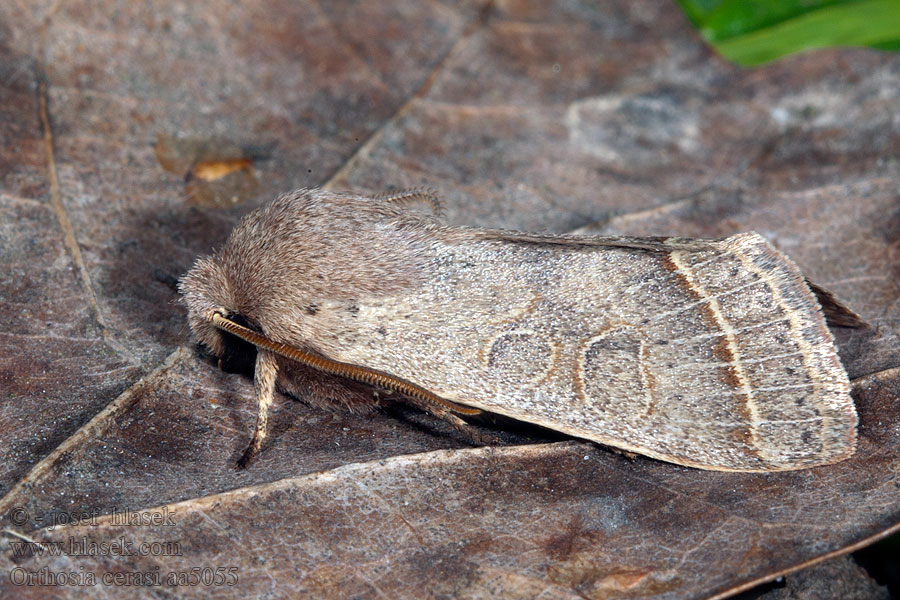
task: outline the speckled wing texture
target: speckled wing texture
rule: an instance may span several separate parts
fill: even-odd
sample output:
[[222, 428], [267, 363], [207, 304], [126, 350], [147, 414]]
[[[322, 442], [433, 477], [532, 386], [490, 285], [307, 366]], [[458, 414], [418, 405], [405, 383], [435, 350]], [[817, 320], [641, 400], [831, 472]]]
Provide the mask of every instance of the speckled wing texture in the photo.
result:
[[404, 220], [400, 230], [416, 232], [418, 283], [401, 293], [319, 303], [316, 317], [327, 330], [316, 342], [332, 359], [383, 371], [415, 383], [447, 399], [629, 451], [688, 466], [725, 471], [773, 471], [806, 468], [840, 461], [854, 452], [857, 418], [848, 383], [818, 304], [796, 266], [756, 233], [744, 233], [719, 241], [548, 238], [533, 235], [433, 226]]

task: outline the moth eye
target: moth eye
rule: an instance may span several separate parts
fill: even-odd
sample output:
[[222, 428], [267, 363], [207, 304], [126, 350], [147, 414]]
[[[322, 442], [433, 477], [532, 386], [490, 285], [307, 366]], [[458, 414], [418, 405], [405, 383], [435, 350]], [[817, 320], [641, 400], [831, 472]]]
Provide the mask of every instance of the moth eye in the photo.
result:
[[[226, 331], [218, 330], [224, 342], [224, 351], [220, 359], [220, 367], [226, 372], [243, 374], [252, 376], [255, 368], [257, 349], [254, 345]], [[236, 313], [226, 313], [225, 317], [232, 322], [262, 334], [261, 328], [247, 320], [244, 316]]]

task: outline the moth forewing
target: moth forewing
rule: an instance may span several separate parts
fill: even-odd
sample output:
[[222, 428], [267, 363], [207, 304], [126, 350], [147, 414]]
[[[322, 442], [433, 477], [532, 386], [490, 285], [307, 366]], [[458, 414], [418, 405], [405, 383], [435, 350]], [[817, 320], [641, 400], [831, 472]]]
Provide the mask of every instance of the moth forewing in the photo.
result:
[[[647, 238], [574, 238], [440, 226], [395, 211], [376, 200], [308, 191], [281, 198], [240, 224], [222, 252], [221, 263], [240, 264], [260, 248], [244, 241], [254, 231], [268, 233], [264, 247], [283, 277], [273, 285], [263, 269], [224, 268], [230, 288], [253, 289], [252, 298], [218, 298], [218, 304], [233, 303], [270, 338], [290, 346], [308, 348], [332, 360], [390, 374], [449, 401], [497, 413], [659, 459], [701, 468], [734, 471], [766, 471], [804, 468], [839, 461], [854, 451], [857, 418], [848, 383], [818, 305], [795, 265], [755, 233], [741, 234], [721, 241]], [[327, 271], [333, 278], [322, 283], [323, 266], [311, 260], [351, 261], [345, 268]], [[189, 274], [184, 287], [205, 297], [211, 293], [189, 283], [204, 279]], [[303, 238], [318, 251], [310, 254], [292, 243]], [[314, 312], [298, 309], [314, 303]]]
[[448, 399], [624, 449], [686, 465], [725, 470], [774, 470], [802, 468], [841, 460], [853, 452], [856, 420], [847, 378], [837, 358], [828, 329], [797, 269], [754, 233], [719, 242], [717, 250], [654, 252], [609, 247], [591, 248], [506, 240], [434, 243], [430, 274], [412, 293], [383, 298], [360, 298], [350, 306], [339, 302], [323, 305], [324, 335], [332, 339], [327, 352], [336, 359], [391, 372]]

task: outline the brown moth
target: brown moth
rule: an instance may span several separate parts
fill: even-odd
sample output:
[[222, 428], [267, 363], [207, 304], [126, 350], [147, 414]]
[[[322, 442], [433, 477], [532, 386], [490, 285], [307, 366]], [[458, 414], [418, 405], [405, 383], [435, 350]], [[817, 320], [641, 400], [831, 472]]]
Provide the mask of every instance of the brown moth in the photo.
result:
[[846, 378], [818, 301], [796, 266], [755, 232], [717, 240], [549, 235], [449, 226], [405, 208], [402, 201], [433, 199], [420, 191], [375, 198], [317, 190], [298, 190], [244, 216], [218, 254], [198, 260], [179, 285], [189, 311], [189, 324], [197, 339], [220, 359], [235, 342], [256, 350], [255, 375], [258, 415], [254, 436], [240, 463], [244, 465], [258, 452], [266, 433], [267, 411], [276, 389], [329, 408], [365, 409], [350, 389], [364, 384], [394, 391], [422, 408], [465, 426], [456, 415], [489, 411], [646, 456], [698, 468], [728, 471], [777, 471], [812, 467], [842, 461], [855, 451], [857, 416]]

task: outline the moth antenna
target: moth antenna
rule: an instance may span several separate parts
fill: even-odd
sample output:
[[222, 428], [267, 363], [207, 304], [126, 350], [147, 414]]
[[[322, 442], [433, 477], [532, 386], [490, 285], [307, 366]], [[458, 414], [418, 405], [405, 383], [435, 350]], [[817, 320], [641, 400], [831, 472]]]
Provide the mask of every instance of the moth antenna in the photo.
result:
[[[440, 410], [466, 415], [481, 414], [481, 410], [463, 406], [440, 397], [424, 388], [413, 383], [376, 370], [337, 361], [272, 340], [227, 318], [220, 311], [211, 311], [206, 317], [214, 326], [272, 353], [285, 357], [329, 374], [338, 376], [403, 394], [425, 405], [431, 405], [439, 416]], [[258, 402], [262, 402], [262, 398], [258, 389]], [[259, 356], [266, 353], [262, 352], [258, 355], [257, 368], [259, 368]], [[263, 414], [262, 407], [259, 414]], [[274, 379], [272, 385], [274, 390]]]
[[441, 217], [443, 212], [443, 208], [438, 195], [436, 191], [430, 188], [415, 188], [393, 192], [385, 192], [377, 194], [372, 198], [386, 202], [403, 203], [408, 203], [420, 201], [428, 203], [432, 210], [432, 214], [436, 217]]
[[267, 434], [267, 428], [268, 410], [274, 398], [275, 383], [277, 378], [278, 366], [274, 353], [264, 349], [260, 349], [257, 354], [254, 379], [257, 399], [257, 417], [254, 432], [250, 443], [237, 463], [237, 468], [242, 469], [246, 468], [251, 460], [257, 455]]

